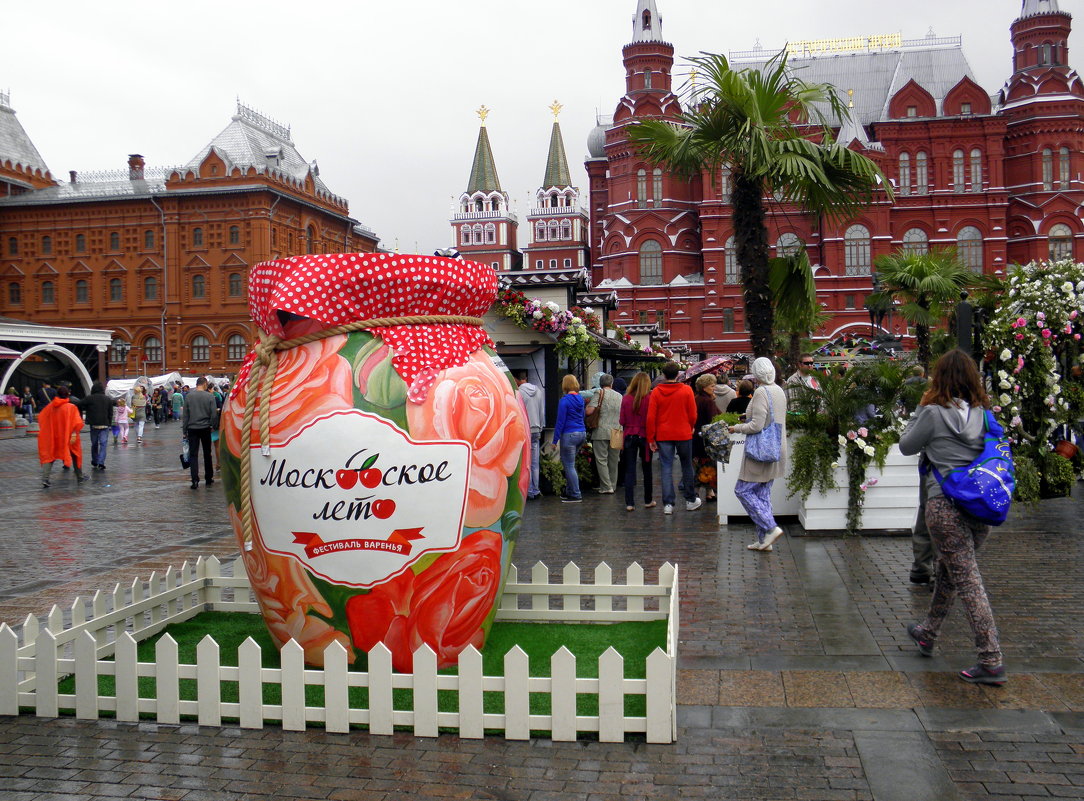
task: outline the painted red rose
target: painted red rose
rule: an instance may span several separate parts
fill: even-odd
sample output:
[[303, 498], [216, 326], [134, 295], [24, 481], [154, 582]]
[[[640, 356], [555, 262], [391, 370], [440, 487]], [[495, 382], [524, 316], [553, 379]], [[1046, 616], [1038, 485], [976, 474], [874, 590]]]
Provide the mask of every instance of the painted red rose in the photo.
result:
[[486, 636], [482, 626], [494, 605], [499, 587], [502, 549], [501, 534], [490, 530], [483, 530], [469, 536], [458, 551], [441, 555], [418, 576], [410, 571], [375, 587], [368, 594], [356, 596], [347, 602], [346, 613], [354, 644], [359, 649], [367, 651], [381, 641], [392, 653], [393, 666], [396, 671], [408, 672], [412, 669], [413, 653], [422, 643], [428, 644], [437, 655], [438, 667], [454, 665], [459, 655], [469, 644], [481, 649]]

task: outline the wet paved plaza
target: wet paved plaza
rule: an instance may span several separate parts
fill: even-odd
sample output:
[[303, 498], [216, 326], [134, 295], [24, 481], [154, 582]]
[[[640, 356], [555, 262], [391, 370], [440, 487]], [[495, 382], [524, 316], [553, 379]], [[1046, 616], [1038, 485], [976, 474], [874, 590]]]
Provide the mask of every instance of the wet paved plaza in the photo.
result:
[[[954, 672], [975, 662], [962, 609], [954, 610], [933, 660], [917, 656], [903, 626], [921, 617], [929, 593], [909, 586], [910, 542], [904, 538], [785, 538], [770, 555], [748, 552], [749, 526], [718, 527], [712, 506], [664, 517], [660, 509], [625, 511], [622, 497], [586, 494], [582, 505], [562, 505], [551, 497], [530, 503], [514, 561], [523, 569], [542, 559], [556, 576], [565, 562], [576, 561], [588, 581], [602, 560], [619, 571], [636, 560], [652, 575], [667, 560], [681, 566], [680, 739], [669, 747], [630, 738], [623, 744], [528, 742], [373, 736], [228, 728], [0, 717], [0, 799], [330, 799], [458, 798], [545, 801], [624, 799], [909, 799], [1084, 798], [1084, 543], [1084, 494], [1020, 509], [990, 539], [979, 560], [1000, 628], [1011, 682], [1003, 688], [978, 688], [959, 681]], [[237, 551], [226, 521], [221, 484], [192, 491], [178, 462], [179, 426], [148, 430], [145, 446], [110, 449], [106, 468], [82, 486], [56, 469], [52, 489], [41, 490], [33, 438], [0, 440], [0, 475], [5, 511], [0, 546], [0, 619], [11, 624], [82, 595], [206, 553], [228, 559]]]

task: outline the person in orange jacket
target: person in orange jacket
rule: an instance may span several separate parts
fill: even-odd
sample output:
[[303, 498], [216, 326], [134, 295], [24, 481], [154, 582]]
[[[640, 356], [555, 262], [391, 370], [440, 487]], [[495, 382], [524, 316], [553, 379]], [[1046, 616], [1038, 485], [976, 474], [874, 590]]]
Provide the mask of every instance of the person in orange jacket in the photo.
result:
[[42, 488], [50, 487], [50, 477], [54, 462], [58, 460], [62, 461], [65, 467], [74, 466], [77, 482], [85, 481], [87, 477], [81, 470], [82, 457], [80, 431], [83, 427], [83, 419], [77, 407], [70, 402], [70, 390], [64, 385], [57, 387], [55, 396], [39, 415], [38, 451], [42, 469]]
[[659, 452], [661, 463], [663, 514], [672, 515], [676, 499], [672, 476], [675, 453], [681, 462], [682, 478], [679, 486], [686, 502], [686, 511], [693, 511], [699, 508], [703, 502], [698, 493], [692, 463], [692, 439], [697, 416], [697, 410], [693, 391], [689, 386], [676, 380], [681, 368], [674, 362], [668, 362], [661, 368], [665, 380], [651, 392], [647, 421], [647, 438], [651, 452]]

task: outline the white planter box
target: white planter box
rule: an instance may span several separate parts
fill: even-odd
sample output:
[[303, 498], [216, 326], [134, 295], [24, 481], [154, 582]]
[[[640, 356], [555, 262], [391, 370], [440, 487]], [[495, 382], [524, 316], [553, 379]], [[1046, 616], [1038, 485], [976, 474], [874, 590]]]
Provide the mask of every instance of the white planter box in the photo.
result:
[[[867, 479], [877, 479], [877, 483], [866, 489], [862, 518], [862, 530], [914, 530], [919, 504], [919, 491], [918, 456], [903, 456], [897, 446], [893, 445], [887, 456], [883, 470], [872, 466], [867, 472]], [[798, 515], [800, 523], [807, 532], [845, 530], [848, 505], [848, 482], [846, 468], [841, 465], [834, 474], [838, 489], [825, 493], [812, 492], [804, 502], [799, 503]]]
[[[894, 444], [887, 455], [884, 470], [871, 466], [866, 478], [877, 478], [877, 483], [866, 490], [862, 519], [862, 530], [913, 530], [917, 520], [919, 479], [918, 470], [918, 456], [904, 456]], [[773, 513], [778, 516], [797, 516], [806, 532], [837, 531], [845, 529], [848, 504], [848, 480], [845, 466], [841, 466], [833, 472], [838, 489], [825, 493], [813, 492], [805, 501], [789, 492], [786, 479], [775, 480], [772, 489]], [[720, 525], [728, 525], [730, 518], [748, 517], [733, 493], [744, 452], [744, 438], [734, 437], [729, 465], [718, 465], [718, 510]], [[793, 451], [794, 435], [788, 437], [789, 450]]]

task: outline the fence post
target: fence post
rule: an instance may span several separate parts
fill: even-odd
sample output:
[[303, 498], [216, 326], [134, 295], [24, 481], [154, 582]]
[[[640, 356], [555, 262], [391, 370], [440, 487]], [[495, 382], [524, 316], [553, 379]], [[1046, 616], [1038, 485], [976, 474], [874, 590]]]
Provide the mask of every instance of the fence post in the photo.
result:
[[0, 715], [17, 715], [19, 706], [18, 701], [18, 635], [5, 623], [0, 623]]
[[[514, 594], [505, 592], [501, 599], [500, 609], [505, 610], [511, 610], [518, 609], [519, 603], [519, 593]], [[515, 565], [509, 565], [506, 582], [506, 585], [518, 583], [518, 570]]]
[[121, 721], [138, 721], [138, 703], [139, 699], [137, 659], [137, 642], [128, 631], [124, 631], [118, 636], [114, 655], [116, 675], [116, 720]]
[[[612, 570], [607, 563], [603, 562], [595, 568], [594, 582], [596, 586], [605, 587], [612, 586], [613, 582], [612, 577]], [[607, 612], [612, 611], [612, 604], [613, 600], [612, 596], [608, 595], [597, 594], [595, 597], [595, 610], [602, 612]]]
[[[570, 562], [563, 568], [562, 575], [562, 583], [566, 585], [578, 584], [581, 583], [581, 571], [575, 563]], [[581, 595], [561, 595], [561, 608], [565, 611], [580, 611], [581, 607]]]
[[259, 645], [250, 636], [238, 648], [239, 681], [238, 683], [240, 712], [239, 721], [241, 728], [259, 729], [264, 727], [263, 702], [262, 651]]
[[287, 731], [304, 731], [306, 727], [305, 714], [305, 681], [304, 650], [298, 642], [292, 638], [280, 648], [281, 668], [282, 728]]
[[178, 644], [168, 633], [161, 636], [155, 645], [155, 679], [157, 700], [156, 704], [157, 710], [156, 718], [158, 722], [168, 724], [179, 723], [179, 665]]
[[[531, 571], [531, 583], [534, 585], [545, 585], [549, 583], [549, 571], [547, 566], [539, 560], [533, 567]], [[539, 611], [548, 610], [550, 605], [549, 595], [534, 591], [531, 595], [532, 602], [531, 609], [535, 611]]]
[[529, 674], [529, 657], [523, 649], [516, 645], [504, 655], [504, 670], [505, 682], [504, 697], [505, 719], [505, 738], [512, 740], [528, 740], [530, 735]]
[[99, 688], [97, 668], [97, 651], [95, 637], [88, 631], [84, 630], [77, 635], [74, 642], [75, 682], [75, 713], [77, 719], [96, 719], [99, 715], [99, 708], [98, 704]]
[[480, 739], [484, 737], [483, 714], [483, 662], [481, 654], [473, 646], [469, 646], [459, 654], [458, 663], [459, 703], [459, 737], [469, 739]]
[[662, 649], [657, 648], [647, 657], [646, 676], [646, 716], [647, 742], [652, 743], [668, 743], [673, 741], [674, 715], [671, 692], [672, 688], [671, 676], [672, 668], [672, 660]]
[[376, 644], [369, 653], [368, 662], [369, 684], [370, 730], [371, 734], [392, 735], [394, 730], [393, 713], [392, 663], [389, 649], [382, 642]]
[[197, 646], [197, 677], [198, 723], [202, 726], [221, 726], [221, 690], [219, 645], [208, 633]]
[[599, 693], [598, 697], [599, 713], [599, 742], [623, 742], [625, 734], [624, 674], [624, 661], [622, 655], [611, 646], [599, 657]]
[[205, 583], [204, 595], [205, 603], [205, 609], [208, 611], [213, 611], [216, 604], [220, 603], [222, 598], [221, 593], [221, 589], [214, 580], [221, 576], [221, 566], [219, 561], [216, 556], [212, 555], [203, 560], [203, 578], [208, 579]]
[[437, 679], [437, 661], [435, 653], [428, 645], [423, 643], [414, 653], [413, 666], [413, 699], [414, 735], [420, 737], [438, 737], [438, 702]]
[[55, 636], [48, 628], [43, 628], [37, 635], [35, 642], [34, 666], [36, 713], [38, 717], [58, 717], [58, 681], [57, 648]]
[[551, 656], [551, 699], [552, 714], [551, 737], [553, 741], [575, 741], [577, 732], [576, 718], [577, 714], [576, 701], [576, 658], [567, 647], [563, 646]]
[[339, 733], [348, 733], [350, 728], [349, 717], [350, 713], [348, 675], [348, 653], [340, 641], [334, 640], [325, 648], [323, 673], [324, 678], [325, 727], [328, 732]]
[[51, 608], [47, 618], [47, 627], [55, 634], [62, 633], [65, 629], [63, 621], [63, 612], [55, 603]]

